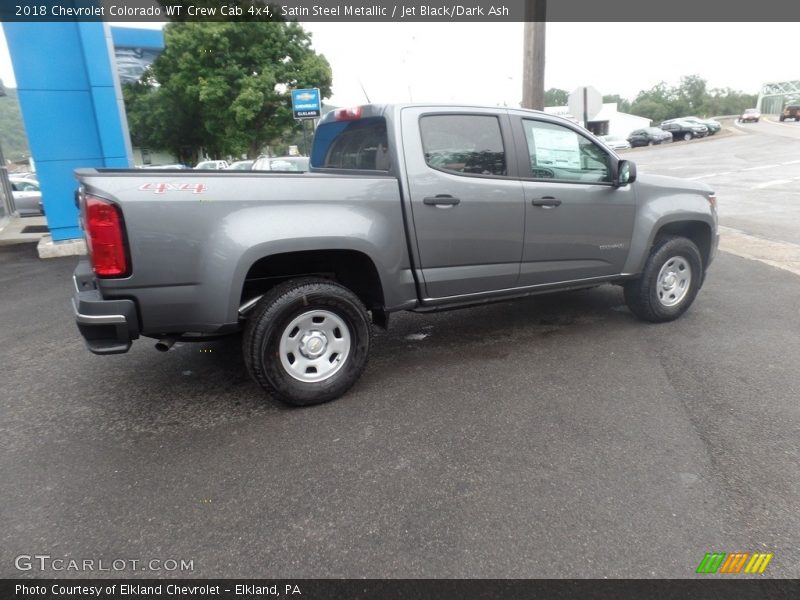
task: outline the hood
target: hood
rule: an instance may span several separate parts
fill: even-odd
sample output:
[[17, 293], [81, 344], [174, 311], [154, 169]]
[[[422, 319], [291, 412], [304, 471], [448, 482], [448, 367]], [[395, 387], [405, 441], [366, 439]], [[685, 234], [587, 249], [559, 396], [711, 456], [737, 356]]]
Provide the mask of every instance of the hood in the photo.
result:
[[713, 193], [713, 189], [707, 184], [702, 182], [676, 177], [650, 174], [646, 173], [637, 173], [636, 183], [647, 186], [667, 189], [671, 191], [682, 190], [680, 191], [699, 192], [705, 194], [709, 194]]

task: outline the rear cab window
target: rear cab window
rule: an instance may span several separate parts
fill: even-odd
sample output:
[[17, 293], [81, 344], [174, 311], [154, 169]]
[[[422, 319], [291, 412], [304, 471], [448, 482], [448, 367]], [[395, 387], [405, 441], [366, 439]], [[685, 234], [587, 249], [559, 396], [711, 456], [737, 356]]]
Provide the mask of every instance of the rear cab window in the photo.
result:
[[311, 167], [317, 169], [340, 169], [358, 171], [373, 171], [388, 172], [391, 164], [386, 121], [383, 116], [331, 121], [320, 125], [315, 133], [311, 156]]

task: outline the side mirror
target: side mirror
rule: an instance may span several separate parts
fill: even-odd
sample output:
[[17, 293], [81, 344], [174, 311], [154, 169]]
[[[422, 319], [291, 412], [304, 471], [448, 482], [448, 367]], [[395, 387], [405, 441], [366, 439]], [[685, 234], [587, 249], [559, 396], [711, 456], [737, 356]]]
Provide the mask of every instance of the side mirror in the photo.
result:
[[617, 187], [621, 187], [630, 183], [633, 183], [636, 179], [636, 166], [634, 162], [627, 160], [621, 160], [617, 163], [616, 174], [614, 181], [614, 185]]

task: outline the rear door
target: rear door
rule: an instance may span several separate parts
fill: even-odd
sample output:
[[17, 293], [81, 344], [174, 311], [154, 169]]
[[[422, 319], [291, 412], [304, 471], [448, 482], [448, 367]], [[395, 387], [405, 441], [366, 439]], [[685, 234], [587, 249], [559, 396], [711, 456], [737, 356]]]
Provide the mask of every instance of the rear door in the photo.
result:
[[428, 299], [494, 291], [513, 287], [517, 284], [523, 243], [525, 210], [522, 185], [516, 175], [516, 165], [509, 165], [513, 140], [507, 111], [469, 108], [445, 112], [425, 107], [402, 108], [403, 151], [407, 170], [407, 181], [421, 274]]

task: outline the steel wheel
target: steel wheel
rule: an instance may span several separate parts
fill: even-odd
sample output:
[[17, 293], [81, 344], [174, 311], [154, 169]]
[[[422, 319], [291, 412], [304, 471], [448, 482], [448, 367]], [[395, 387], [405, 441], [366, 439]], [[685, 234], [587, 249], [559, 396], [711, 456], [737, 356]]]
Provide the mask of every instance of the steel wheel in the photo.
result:
[[288, 374], [296, 380], [307, 383], [324, 381], [339, 371], [346, 362], [351, 350], [352, 342], [350, 332], [344, 320], [335, 313], [325, 310], [312, 310], [300, 314], [287, 325], [280, 337], [279, 350], [281, 364]]
[[684, 298], [688, 292], [691, 286], [692, 276], [692, 270], [688, 260], [680, 256], [676, 256], [667, 260], [660, 270], [657, 279], [657, 294], [659, 302], [666, 307], [672, 307], [678, 305]]

